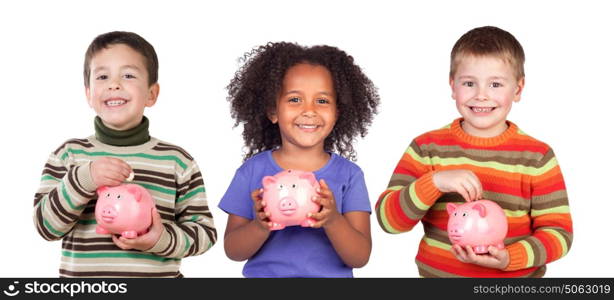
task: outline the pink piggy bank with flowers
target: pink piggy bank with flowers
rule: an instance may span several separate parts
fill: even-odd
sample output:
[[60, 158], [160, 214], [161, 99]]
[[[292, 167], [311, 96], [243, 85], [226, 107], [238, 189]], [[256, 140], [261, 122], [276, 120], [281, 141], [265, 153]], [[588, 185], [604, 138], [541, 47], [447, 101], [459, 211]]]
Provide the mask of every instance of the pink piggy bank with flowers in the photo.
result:
[[264, 211], [270, 214], [269, 218], [271, 222], [270, 230], [280, 230], [288, 226], [292, 226], [299, 225], [303, 227], [311, 227], [315, 222], [312, 218], [306, 217], [310, 213], [317, 213], [320, 209], [320, 205], [314, 202], [312, 198], [317, 195], [317, 190], [320, 186], [316, 179], [315, 175], [311, 172], [288, 169], [280, 172], [273, 176], [265, 176], [262, 180], [262, 184], [264, 189], [263, 196], [265, 203]]
[[101, 234], [119, 234], [126, 238], [134, 238], [147, 232], [152, 222], [152, 209], [155, 204], [149, 192], [143, 187], [137, 184], [124, 184], [113, 187], [104, 186], [97, 189], [98, 198], [95, 209], [95, 217], [97, 222], [96, 233]]
[[503, 210], [497, 203], [489, 200], [478, 200], [458, 205], [449, 202], [446, 207], [449, 217], [447, 228], [449, 238], [453, 245], [459, 245], [463, 247], [467, 245], [472, 246], [473, 251], [477, 254], [483, 254], [488, 252], [488, 247], [492, 245], [500, 249], [505, 249], [503, 241], [507, 235], [508, 227], [507, 219]]

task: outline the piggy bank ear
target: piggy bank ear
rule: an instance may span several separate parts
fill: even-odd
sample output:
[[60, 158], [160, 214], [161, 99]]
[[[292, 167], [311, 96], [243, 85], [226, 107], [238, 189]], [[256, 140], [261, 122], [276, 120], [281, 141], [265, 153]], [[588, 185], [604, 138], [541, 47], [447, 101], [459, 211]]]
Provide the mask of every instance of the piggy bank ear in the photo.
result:
[[142, 193], [140, 188], [138, 186], [132, 185], [126, 185], [126, 189], [128, 193], [132, 194], [137, 202], [139, 202], [140, 201], [142, 197]]
[[274, 176], [266, 176], [262, 179], [262, 183], [263, 187], [266, 187], [275, 184], [277, 180]]
[[452, 215], [455, 210], [456, 210], [458, 206], [456, 204], [452, 203], [447, 203], [446, 208], [448, 214], [451, 215]]
[[97, 189], [97, 194], [100, 195], [104, 193], [104, 192], [108, 190], [108, 187], [106, 186], [102, 186]]
[[310, 172], [306, 172], [308, 173], [304, 173], [299, 176], [300, 179], [304, 179], [308, 181], [309, 182], [311, 186], [316, 187], [318, 183], [316, 178], [314, 174]]
[[478, 211], [480, 216], [482, 218], [486, 216], [486, 208], [483, 204], [477, 203], [479, 204], [474, 204], [471, 208]]

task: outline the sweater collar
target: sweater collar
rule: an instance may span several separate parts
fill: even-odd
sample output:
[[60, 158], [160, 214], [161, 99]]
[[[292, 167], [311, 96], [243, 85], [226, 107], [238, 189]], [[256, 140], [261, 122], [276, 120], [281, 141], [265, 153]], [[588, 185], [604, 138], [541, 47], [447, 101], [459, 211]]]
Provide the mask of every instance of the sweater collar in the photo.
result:
[[149, 122], [145, 116], [143, 116], [141, 123], [134, 128], [122, 131], [115, 130], [105, 126], [100, 117], [97, 116], [94, 123], [95, 127], [95, 135], [98, 140], [105, 144], [116, 146], [134, 146], [143, 144], [150, 140], [149, 130], [148, 132]]
[[463, 130], [461, 124], [464, 118], [459, 118], [454, 120], [450, 127], [451, 132], [462, 141], [472, 145], [483, 146], [494, 146], [499, 145], [504, 143], [515, 134], [519, 131], [517, 125], [510, 121], [506, 121], [508, 128], [502, 133], [497, 136], [487, 138], [474, 136], [467, 133]]

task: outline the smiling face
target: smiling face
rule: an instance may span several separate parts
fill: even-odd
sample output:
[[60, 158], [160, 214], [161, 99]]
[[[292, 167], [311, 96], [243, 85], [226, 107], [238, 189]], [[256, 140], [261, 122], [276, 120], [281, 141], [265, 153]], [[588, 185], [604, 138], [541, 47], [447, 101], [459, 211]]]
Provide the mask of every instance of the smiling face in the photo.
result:
[[461, 57], [455, 73], [450, 80], [452, 91], [452, 97], [456, 102], [457, 109], [464, 119], [462, 125], [463, 130], [471, 135], [481, 137], [493, 137], [502, 133], [507, 129], [506, 118], [511, 109], [512, 103], [519, 101], [524, 84], [524, 78], [517, 79], [511, 65], [501, 58], [493, 56], [479, 56], [468, 55]]
[[275, 110], [270, 113], [269, 118], [273, 123], [278, 123], [282, 141], [282, 147], [295, 147], [303, 149], [312, 149], [316, 148], [324, 149], [324, 141], [334, 127], [337, 118], [336, 97], [332, 77], [329, 71], [323, 66], [302, 63], [289, 68], [285, 75]]
[[117, 130], [127, 130], [137, 126], [141, 121], [145, 107], [150, 107], [155, 104], [159, 90], [159, 86], [156, 82], [149, 87], [148, 80], [148, 75], [143, 56], [125, 44], [114, 44], [102, 50], [93, 56], [90, 63], [91, 74], [89, 80], [89, 87], [86, 87], [86, 95], [89, 104], [107, 127]]

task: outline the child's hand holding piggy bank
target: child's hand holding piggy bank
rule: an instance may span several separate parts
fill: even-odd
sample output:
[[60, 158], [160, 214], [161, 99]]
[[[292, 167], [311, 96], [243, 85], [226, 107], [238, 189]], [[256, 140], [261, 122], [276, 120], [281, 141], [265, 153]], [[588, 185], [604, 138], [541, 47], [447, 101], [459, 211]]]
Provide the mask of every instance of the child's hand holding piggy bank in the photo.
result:
[[315, 213], [320, 210], [320, 206], [311, 199], [317, 195], [316, 189], [320, 186], [313, 173], [296, 170], [285, 170], [273, 176], [265, 176], [262, 181], [264, 189], [263, 196], [265, 203], [264, 211], [270, 214], [269, 218], [271, 222], [270, 230], [279, 230], [289, 226], [299, 225], [305, 227], [309, 227], [316, 222], [311, 218], [306, 216], [310, 213]]
[[101, 187], [97, 190], [98, 198], [95, 210], [95, 216], [97, 223], [96, 232], [100, 234], [121, 234], [123, 237], [132, 239], [147, 232], [152, 223], [152, 209], [154, 205], [153, 199], [147, 190], [138, 184], [123, 184], [115, 187]]
[[459, 245], [463, 247], [467, 245], [472, 246], [473, 250], [476, 254], [483, 254], [488, 252], [488, 246], [492, 245], [500, 249], [505, 249], [503, 241], [506, 236], [508, 228], [507, 219], [504, 212], [500, 206], [494, 202], [489, 200], [478, 200], [459, 205], [451, 203], [447, 203], [447, 210], [449, 217], [447, 228], [449, 238], [453, 245]]

